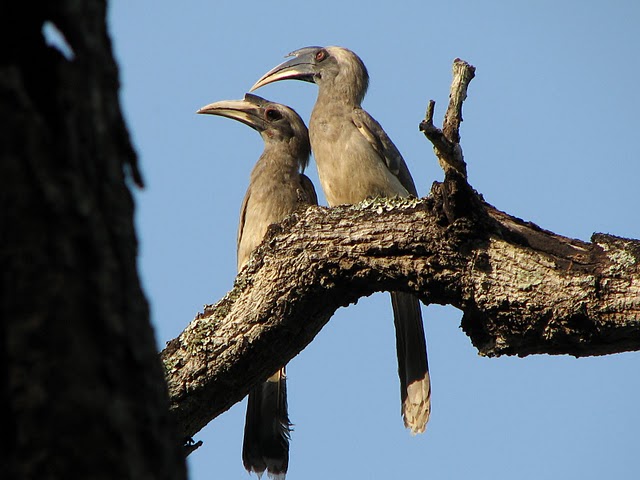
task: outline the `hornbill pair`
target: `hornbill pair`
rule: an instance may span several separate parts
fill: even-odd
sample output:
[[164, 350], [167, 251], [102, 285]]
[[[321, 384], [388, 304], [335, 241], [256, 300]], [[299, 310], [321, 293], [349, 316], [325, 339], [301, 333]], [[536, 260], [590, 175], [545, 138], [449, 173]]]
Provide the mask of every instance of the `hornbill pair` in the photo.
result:
[[[368, 73], [361, 59], [350, 50], [340, 47], [306, 47], [290, 53], [293, 58], [270, 70], [252, 87], [251, 91], [273, 82], [286, 79], [295, 79], [318, 84], [319, 93], [310, 119], [309, 132], [296, 112], [283, 105], [266, 101], [258, 96], [247, 94], [243, 100], [217, 102], [203, 107], [198, 113], [221, 115], [241, 121], [260, 132], [265, 144], [264, 150], [251, 174], [251, 180], [242, 205], [237, 243], [239, 271], [247, 261], [251, 253], [260, 243], [269, 225], [278, 222], [304, 204], [318, 204], [312, 182], [300, 172], [309, 162], [310, 147], [313, 151], [321, 184], [329, 205], [354, 204], [370, 197], [417, 196], [416, 186], [402, 157], [379, 123], [360, 107], [368, 86]], [[285, 369], [283, 367], [265, 382], [251, 391], [249, 395], [244, 435], [243, 460], [245, 468], [261, 475], [266, 469], [271, 477], [284, 478], [287, 470], [290, 426], [287, 409]], [[424, 431], [429, 418], [431, 393], [425, 339], [419, 300], [404, 292], [391, 292], [393, 310], [404, 425], [415, 434]]]

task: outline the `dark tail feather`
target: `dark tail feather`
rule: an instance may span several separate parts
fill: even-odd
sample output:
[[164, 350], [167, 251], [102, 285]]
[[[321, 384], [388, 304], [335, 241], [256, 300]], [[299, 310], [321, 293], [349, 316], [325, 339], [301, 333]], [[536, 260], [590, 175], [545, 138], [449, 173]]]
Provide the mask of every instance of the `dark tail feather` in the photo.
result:
[[419, 301], [415, 296], [402, 292], [392, 292], [391, 295], [396, 333], [396, 342], [402, 402], [402, 415], [405, 427], [410, 428], [413, 434], [423, 433], [430, 416], [431, 404], [431, 390], [425, 337]]
[[250, 472], [255, 472], [259, 477], [266, 469], [270, 478], [284, 479], [288, 468], [289, 452], [289, 445], [291, 426], [288, 416], [285, 369], [284, 367], [265, 382], [255, 388], [249, 393], [245, 425], [242, 457], [245, 468]]

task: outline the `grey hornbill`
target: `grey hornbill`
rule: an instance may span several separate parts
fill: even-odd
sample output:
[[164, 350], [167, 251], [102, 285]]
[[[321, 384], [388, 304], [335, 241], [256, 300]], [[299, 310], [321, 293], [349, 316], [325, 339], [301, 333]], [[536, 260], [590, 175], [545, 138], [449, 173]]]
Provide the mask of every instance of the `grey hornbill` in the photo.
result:
[[[369, 77], [365, 66], [359, 57], [348, 49], [333, 46], [329, 47], [308, 47], [297, 50], [288, 55], [294, 57], [269, 71], [256, 82], [251, 91], [275, 81], [293, 79], [315, 83], [318, 87], [318, 95], [309, 124], [310, 139], [322, 187], [329, 205], [354, 204], [370, 197], [417, 196], [417, 192], [411, 175], [400, 153], [377, 121], [360, 106], [367, 90]], [[401, 292], [391, 292], [396, 332], [396, 342], [404, 424], [414, 433], [424, 432], [430, 414], [430, 397], [431, 391], [424, 332], [419, 301], [415, 296]]]
[[[241, 209], [237, 241], [237, 260], [238, 272], [247, 263], [253, 250], [260, 244], [269, 226], [282, 220], [301, 206], [307, 204], [317, 204], [316, 192], [309, 178], [300, 172], [308, 165], [310, 153], [308, 131], [303, 121], [295, 111], [281, 104], [273, 103], [255, 95], [247, 94], [243, 100], [216, 102], [201, 108], [197, 113], [223, 116], [237, 120], [257, 130], [263, 138], [264, 150], [253, 169]], [[266, 470], [270, 477], [284, 479], [288, 467], [290, 428], [287, 405], [285, 366], [249, 392], [242, 455], [245, 468], [260, 475]]]

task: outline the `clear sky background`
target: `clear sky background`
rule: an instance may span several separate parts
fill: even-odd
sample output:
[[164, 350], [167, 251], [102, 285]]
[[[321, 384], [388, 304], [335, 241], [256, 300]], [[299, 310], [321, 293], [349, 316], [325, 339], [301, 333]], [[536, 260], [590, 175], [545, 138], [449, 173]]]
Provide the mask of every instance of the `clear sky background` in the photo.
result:
[[[448, 98], [453, 58], [461, 57], [478, 68], [470, 87], [461, 133], [471, 184], [498, 208], [566, 236], [587, 240], [596, 231], [639, 239], [640, 125], [640, 3], [636, 1], [461, 1], [349, 2], [237, 1], [141, 2], [112, 0], [109, 15], [116, 56], [121, 68], [123, 108], [148, 187], [136, 194], [141, 276], [151, 307], [159, 348], [179, 334], [206, 303], [216, 303], [231, 287], [235, 275], [237, 218], [251, 168], [263, 149], [258, 133], [233, 120], [194, 114], [198, 108], [212, 101], [241, 98], [256, 80], [292, 50], [309, 45], [343, 45], [361, 55], [372, 79], [364, 107], [381, 123], [405, 157], [421, 195], [427, 195], [432, 182], [443, 178], [430, 144], [417, 129], [429, 99], [436, 100], [436, 119], [440, 123]], [[392, 317], [388, 294], [380, 293], [339, 311], [311, 344], [288, 367], [290, 416], [294, 423], [288, 479], [350, 478], [501, 479], [640, 479], [640, 353], [581, 359], [563, 356], [487, 359], [479, 356], [459, 327], [461, 312], [451, 307], [423, 306], [433, 389], [432, 419], [425, 434], [413, 438], [402, 426]], [[249, 479], [241, 464], [241, 448], [245, 408], [244, 400], [212, 422], [194, 438], [205, 444], [189, 457], [190, 479]], [[318, 89], [311, 84], [287, 80], [259, 89], [258, 95], [290, 105], [308, 120]], [[320, 191], [313, 162], [308, 171]]]

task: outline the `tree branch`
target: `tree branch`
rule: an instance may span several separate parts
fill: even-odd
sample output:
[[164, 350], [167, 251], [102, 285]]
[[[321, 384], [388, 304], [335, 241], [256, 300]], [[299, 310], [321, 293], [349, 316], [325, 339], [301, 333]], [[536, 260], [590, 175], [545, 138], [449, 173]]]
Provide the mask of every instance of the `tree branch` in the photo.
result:
[[475, 224], [462, 219], [449, 226], [441, 215], [442, 199], [434, 196], [420, 200], [378, 200], [352, 207], [310, 208], [273, 228], [247, 268], [240, 273], [233, 289], [218, 304], [207, 306], [177, 339], [172, 340], [163, 352], [173, 410], [185, 436], [190, 436], [246, 395], [250, 389], [306, 347], [339, 307], [346, 306], [377, 291], [401, 290], [414, 292], [425, 303], [450, 304], [464, 311], [462, 326], [482, 355], [549, 353], [585, 356], [640, 349], [640, 242], [596, 234], [591, 244], [562, 237], [488, 207], [490, 222]]
[[420, 124], [419, 128], [434, 145], [434, 151], [446, 175], [456, 173], [467, 179], [467, 172], [460, 145], [460, 138], [459, 129], [462, 122], [462, 105], [467, 96], [467, 91], [469, 84], [475, 75], [475, 68], [463, 60], [456, 58], [453, 65], [453, 79], [450, 91], [450, 102], [446, 113], [442, 131], [433, 125], [433, 118], [435, 101], [430, 100], [424, 121]]
[[445, 183], [434, 183], [430, 196], [423, 199], [373, 199], [355, 206], [330, 208], [311, 207], [272, 227], [246, 268], [238, 275], [233, 290], [215, 305], [209, 305], [162, 353], [174, 412], [184, 436], [189, 437], [246, 395], [249, 389], [289, 361], [310, 343], [336, 310], [376, 291], [402, 290], [414, 293], [425, 303], [450, 304], [463, 311], [462, 327], [481, 354], [489, 356], [543, 353], [588, 356], [640, 349], [640, 242], [599, 234], [589, 243], [563, 237], [506, 214], [485, 203], [467, 182], [458, 131], [461, 120], [461, 107], [474, 67], [456, 60], [450, 106], [444, 133], [437, 131], [429, 114], [423, 123], [433, 136], [435, 149], [445, 172]]

